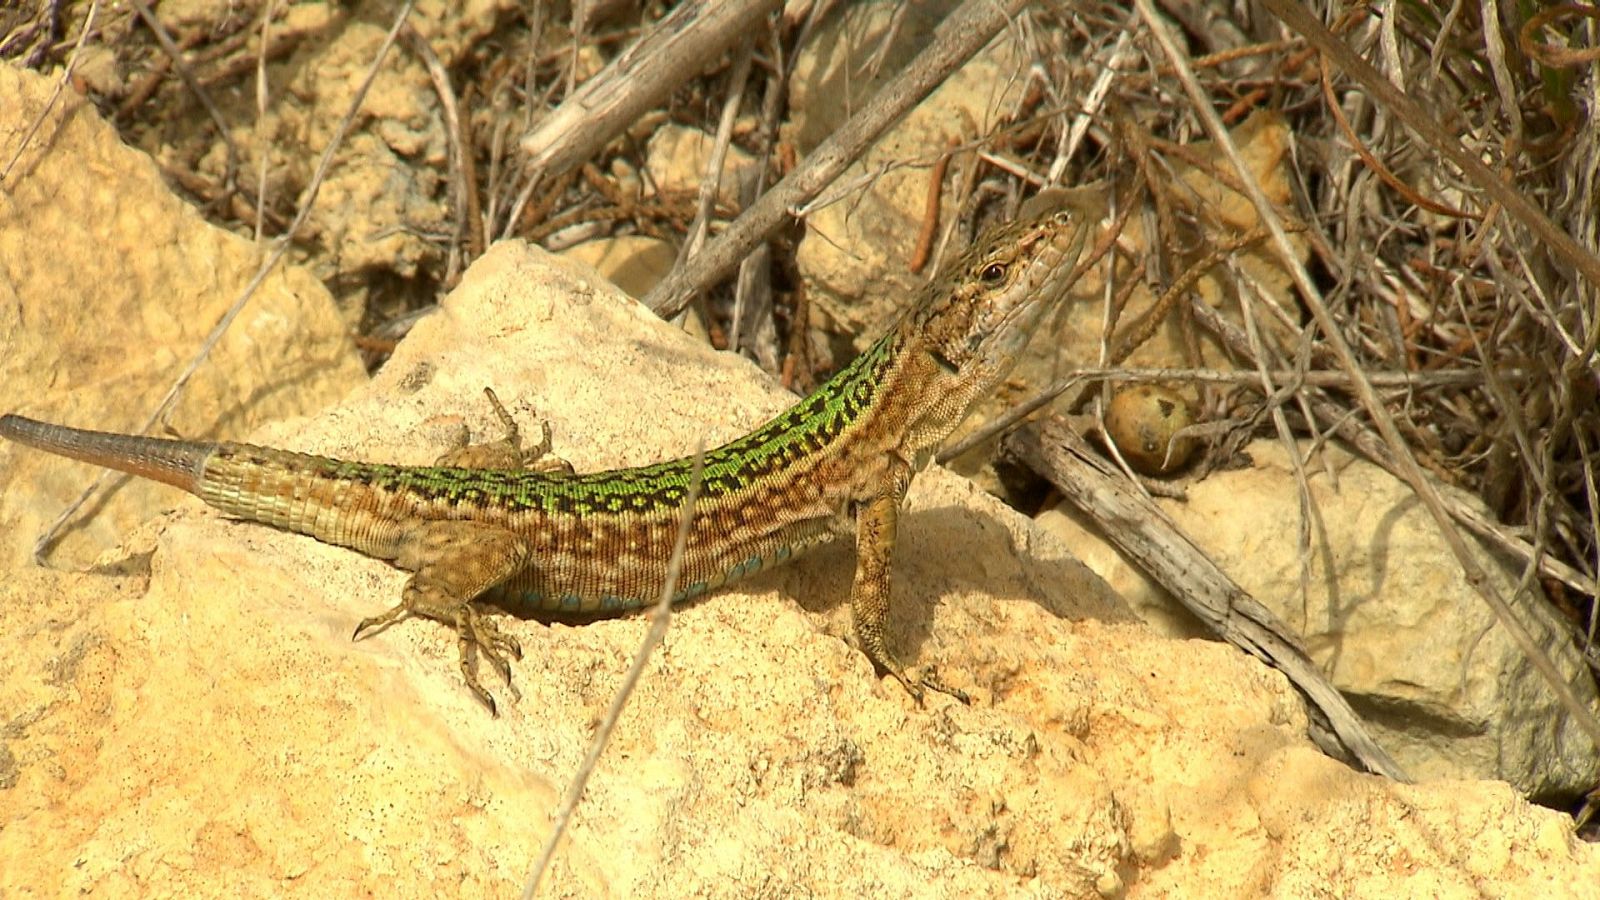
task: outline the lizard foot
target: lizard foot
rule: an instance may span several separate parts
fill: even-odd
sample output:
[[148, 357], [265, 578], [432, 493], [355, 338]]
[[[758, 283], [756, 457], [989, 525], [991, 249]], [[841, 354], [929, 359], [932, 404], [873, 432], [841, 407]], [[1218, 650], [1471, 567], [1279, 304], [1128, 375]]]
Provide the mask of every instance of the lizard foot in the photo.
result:
[[931, 690], [948, 695], [965, 705], [970, 705], [972, 699], [966, 692], [946, 684], [936, 674], [932, 666], [925, 668], [921, 676], [914, 679], [906, 672], [901, 670], [890, 670], [890, 674], [895, 677], [919, 705], [923, 705], [926, 690]]
[[499, 674], [514, 698], [521, 699], [512, 680], [509, 658], [521, 660], [523, 651], [515, 638], [502, 632], [496, 623], [485, 617], [471, 602], [461, 602], [447, 608], [434, 607], [421, 600], [415, 592], [407, 591], [402, 601], [383, 613], [363, 619], [356, 626], [351, 639], [358, 640], [382, 630], [411, 615], [418, 615], [440, 621], [453, 627], [457, 633], [461, 672], [467, 687], [492, 715], [498, 716], [497, 705], [491, 694], [480, 684], [473, 661], [473, 650]]
[[457, 630], [461, 672], [468, 687], [489, 710], [491, 715], [498, 716], [497, 706], [493, 698], [479, 683], [472, 661], [472, 649], [476, 646], [479, 656], [499, 674], [515, 700], [521, 697], [512, 680], [510, 664], [506, 656], [521, 660], [522, 654], [520, 644], [512, 637], [501, 632], [497, 624], [485, 617], [469, 603], [463, 603], [458, 606], [454, 625]]
[[501, 632], [497, 625], [483, 616], [480, 606], [473, 601], [525, 566], [531, 554], [527, 537], [490, 523], [461, 520], [423, 521], [403, 534], [395, 551], [394, 564], [415, 573], [403, 589], [400, 603], [383, 614], [363, 621], [355, 632], [359, 636], [385, 626], [407, 615], [420, 615], [455, 628], [460, 650], [460, 668], [468, 688], [493, 713], [497, 713], [496, 704], [477, 679], [473, 650], [511, 685], [509, 657], [521, 659], [521, 649], [515, 639]]
[[444, 466], [496, 469], [524, 469], [533, 471], [572, 474], [574, 470], [570, 463], [551, 454], [553, 442], [551, 426], [548, 421], [541, 421], [542, 436], [538, 444], [524, 449], [519, 427], [491, 388], [485, 387], [484, 392], [504, 430], [503, 436], [497, 441], [472, 444], [470, 431], [464, 423], [455, 447], [438, 457], [435, 465]]

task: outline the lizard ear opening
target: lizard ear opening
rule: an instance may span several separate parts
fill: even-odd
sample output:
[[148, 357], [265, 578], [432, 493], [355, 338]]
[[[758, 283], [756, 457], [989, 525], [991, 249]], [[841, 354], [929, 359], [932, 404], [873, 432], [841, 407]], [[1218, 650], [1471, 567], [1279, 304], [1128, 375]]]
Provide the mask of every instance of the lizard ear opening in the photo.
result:
[[930, 356], [948, 373], [953, 374], [959, 371], [959, 367], [957, 363], [949, 358], [943, 351], [943, 348], [936, 346], [929, 349]]

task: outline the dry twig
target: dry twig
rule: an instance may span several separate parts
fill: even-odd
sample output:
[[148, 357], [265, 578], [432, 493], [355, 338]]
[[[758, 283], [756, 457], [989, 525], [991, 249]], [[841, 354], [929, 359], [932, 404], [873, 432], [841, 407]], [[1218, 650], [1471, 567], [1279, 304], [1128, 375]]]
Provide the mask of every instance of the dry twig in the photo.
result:
[[686, 265], [675, 270], [644, 298], [647, 306], [664, 317], [674, 315], [687, 305], [691, 296], [729, 273], [750, 250], [784, 223], [791, 208], [801, 205], [831, 183], [877, 136], [987, 42], [1022, 4], [1022, 0], [968, 0], [941, 23], [932, 43], [807, 158], [739, 217], [726, 231]]

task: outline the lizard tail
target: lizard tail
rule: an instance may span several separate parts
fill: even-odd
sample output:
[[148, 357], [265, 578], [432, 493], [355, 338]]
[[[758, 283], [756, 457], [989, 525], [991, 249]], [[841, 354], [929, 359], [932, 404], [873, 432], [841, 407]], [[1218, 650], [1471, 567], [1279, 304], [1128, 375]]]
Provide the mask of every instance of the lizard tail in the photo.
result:
[[117, 470], [171, 485], [192, 493], [196, 492], [205, 462], [218, 447], [217, 443], [183, 441], [97, 432], [47, 423], [12, 414], [0, 416], [0, 437], [62, 456]]

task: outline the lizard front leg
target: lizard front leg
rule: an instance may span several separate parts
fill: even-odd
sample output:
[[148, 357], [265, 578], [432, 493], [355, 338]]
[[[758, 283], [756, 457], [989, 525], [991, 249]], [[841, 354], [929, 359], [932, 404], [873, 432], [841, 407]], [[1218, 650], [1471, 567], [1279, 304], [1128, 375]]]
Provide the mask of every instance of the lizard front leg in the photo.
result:
[[502, 676], [508, 687], [512, 687], [509, 657], [521, 658], [521, 646], [484, 615], [474, 602], [477, 597], [524, 568], [532, 557], [532, 547], [524, 536], [496, 526], [464, 521], [432, 521], [421, 524], [400, 538], [393, 563], [414, 573], [403, 590], [401, 601], [385, 613], [362, 620], [355, 629], [354, 639], [390, 625], [409, 615], [418, 615], [448, 624], [457, 631], [461, 673], [468, 687], [493, 714], [498, 714], [495, 701], [479, 682], [471, 662], [472, 648]]
[[914, 682], [888, 649], [886, 638], [890, 596], [890, 564], [897, 535], [899, 511], [910, 481], [911, 468], [900, 459], [890, 465], [883, 488], [856, 510], [857, 566], [850, 598], [855, 630], [862, 650], [877, 668], [894, 676], [920, 704], [924, 687], [948, 694], [965, 703], [969, 700], [965, 693], [945, 685], [928, 670]]

